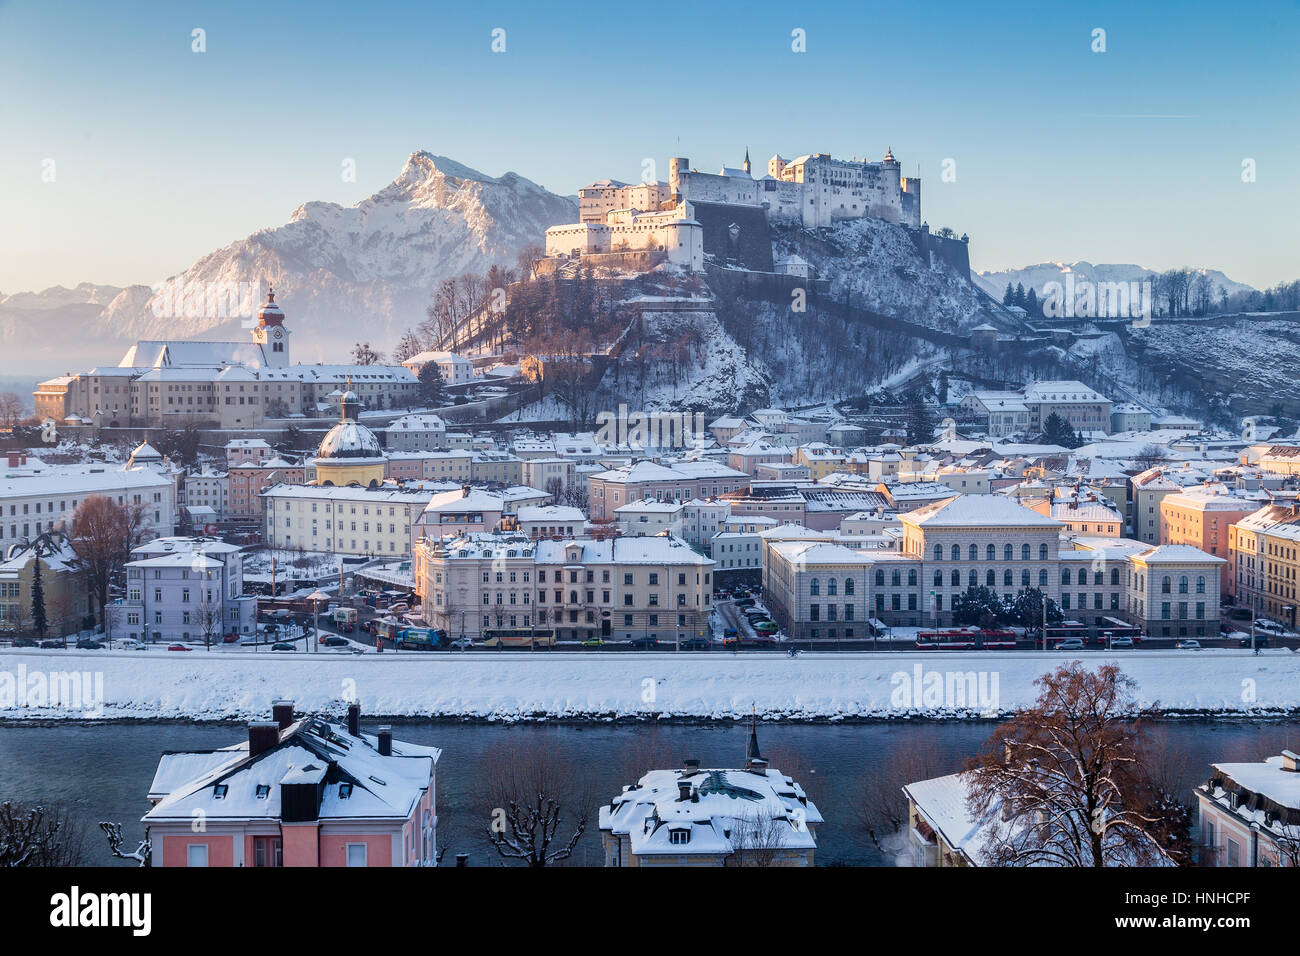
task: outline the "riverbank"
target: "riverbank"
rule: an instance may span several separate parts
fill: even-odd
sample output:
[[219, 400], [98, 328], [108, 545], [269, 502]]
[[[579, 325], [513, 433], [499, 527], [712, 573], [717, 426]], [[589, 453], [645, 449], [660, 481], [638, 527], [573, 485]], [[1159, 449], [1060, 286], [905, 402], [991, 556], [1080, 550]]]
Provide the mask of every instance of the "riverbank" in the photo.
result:
[[1278, 718], [1300, 713], [1300, 654], [1278, 649], [1256, 655], [1236, 650], [1083, 652], [910, 652], [783, 655], [542, 653], [394, 654], [381, 655], [170, 652], [45, 651], [8, 649], [0, 652], [0, 721], [167, 720], [223, 721], [266, 717], [275, 698], [292, 698], [300, 711], [339, 712], [350, 700], [360, 700], [367, 715], [397, 719], [428, 717], [498, 721], [734, 720], [756, 712], [766, 720], [833, 722], [852, 721], [995, 718], [1028, 706], [1038, 696], [1034, 681], [1066, 660], [1081, 659], [1091, 667], [1113, 659], [1135, 683], [1138, 703], [1170, 716]]

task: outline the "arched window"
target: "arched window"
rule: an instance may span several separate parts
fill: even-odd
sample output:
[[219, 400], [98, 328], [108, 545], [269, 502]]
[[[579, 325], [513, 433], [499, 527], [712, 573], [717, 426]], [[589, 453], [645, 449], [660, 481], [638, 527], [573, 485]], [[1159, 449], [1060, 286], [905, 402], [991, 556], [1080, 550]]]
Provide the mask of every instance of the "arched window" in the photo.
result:
[[892, 586], [897, 587], [901, 585], [901, 573], [899, 569], [893, 569], [891, 577]]
[[1188, 593], [1188, 585], [1189, 583], [1187, 575], [1180, 576], [1179, 587], [1179, 593], [1184, 594]]
[[908, 574], [908, 586], [915, 586], [918, 581], [916, 569], [909, 569]]
[[936, 570], [933, 576], [933, 583], [935, 587], [942, 587], [942, 571]]
[[877, 569], [875, 573], [875, 585], [878, 587], [883, 587], [885, 579], [883, 569]]
[[985, 582], [987, 587], [994, 587], [996, 583], [995, 573], [993, 569], [988, 569], [986, 573], [986, 578]]
[[1028, 587], [1030, 583], [1030, 574], [1028, 569], [1022, 569], [1021, 574], [1021, 585], [1024, 587]]
[[1206, 582], [1204, 576], [1198, 576], [1196, 588], [1196, 593], [1201, 594], [1205, 593], [1205, 586]]
[[1069, 568], [1063, 568], [1061, 572], [1061, 585], [1069, 585], [1071, 582], [1071, 572]]
[[954, 544], [951, 548], [951, 559], [954, 561], [960, 561], [960, 549], [958, 545]]
[[1094, 572], [1094, 585], [1100, 585], [1104, 583], [1103, 573], [1100, 569]]
[[809, 591], [810, 595], [820, 595], [820, 583], [818, 578], [812, 578], [810, 581]]
[[996, 558], [996, 549], [994, 545], [990, 543], [986, 548], [986, 561], [994, 561]]
[[1030, 560], [1031, 554], [1030, 545], [1026, 543], [1021, 546], [1021, 560], [1027, 561]]
[[827, 593], [829, 597], [837, 594], [837, 580], [833, 577], [827, 580]]
[[1111, 570], [1110, 581], [1111, 585], [1118, 585], [1120, 582], [1119, 568], [1112, 568]]
[[1014, 581], [1013, 572], [1009, 569], [1005, 569], [1003, 575], [1003, 584], [1007, 587], [1013, 586]]
[[1165, 575], [1162, 579], [1161, 592], [1166, 594], [1171, 593], [1171, 578]]
[[1048, 545], [1045, 543], [1041, 543], [1039, 550], [1039, 560], [1047, 560], [1048, 554]]
[[850, 577], [845, 579], [844, 584], [844, 591], [845, 595], [853, 595], [855, 592], [855, 584], [854, 579]]
[[1012, 545], [1009, 543], [1004, 546], [1004, 560], [1009, 561], [1013, 560], [1014, 554], [1014, 550]]
[[951, 583], [953, 587], [960, 587], [960, 572], [955, 570], [951, 573]]
[[943, 550], [942, 545], [936, 544], [934, 547], [934, 561], [943, 561]]
[[969, 573], [968, 583], [970, 587], [976, 587], [978, 584], [978, 572], [972, 569]]
[[968, 556], [970, 561], [978, 561], [978, 550], [977, 545], [971, 544], [968, 549]]
[[1040, 569], [1039, 574], [1039, 584], [1040, 588], [1046, 588], [1048, 581], [1048, 573], [1046, 569]]

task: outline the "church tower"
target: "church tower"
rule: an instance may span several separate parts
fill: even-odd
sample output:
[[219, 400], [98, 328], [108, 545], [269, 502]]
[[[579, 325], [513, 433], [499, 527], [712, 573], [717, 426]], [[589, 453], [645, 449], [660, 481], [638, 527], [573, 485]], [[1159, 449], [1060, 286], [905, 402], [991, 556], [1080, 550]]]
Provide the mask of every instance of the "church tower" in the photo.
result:
[[284, 327], [284, 314], [274, 300], [274, 290], [273, 285], [268, 288], [267, 302], [260, 309], [257, 316], [258, 321], [252, 332], [254, 342], [261, 348], [263, 367], [281, 368], [289, 366], [289, 342], [290, 330]]
[[746, 147], [745, 156], [743, 163], [743, 168], [746, 173], [752, 175], [751, 163], [749, 153], [748, 147]]

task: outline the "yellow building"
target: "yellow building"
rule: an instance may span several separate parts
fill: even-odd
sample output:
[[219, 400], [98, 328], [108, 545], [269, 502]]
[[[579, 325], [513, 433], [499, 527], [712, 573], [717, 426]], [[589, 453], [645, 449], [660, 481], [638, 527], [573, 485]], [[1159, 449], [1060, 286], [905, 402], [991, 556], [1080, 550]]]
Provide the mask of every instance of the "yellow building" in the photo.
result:
[[87, 590], [81, 577], [75, 570], [75, 556], [62, 533], [53, 531], [41, 535], [29, 543], [15, 545], [10, 548], [7, 559], [0, 563], [0, 632], [12, 637], [34, 635], [31, 592], [37, 561], [40, 565], [47, 626], [47, 637], [60, 637], [77, 634], [91, 609]]
[[365, 487], [382, 485], [385, 476], [386, 460], [375, 433], [356, 420], [362, 404], [350, 387], [340, 399], [341, 419], [322, 439], [314, 462], [317, 484], [338, 486], [357, 485]]

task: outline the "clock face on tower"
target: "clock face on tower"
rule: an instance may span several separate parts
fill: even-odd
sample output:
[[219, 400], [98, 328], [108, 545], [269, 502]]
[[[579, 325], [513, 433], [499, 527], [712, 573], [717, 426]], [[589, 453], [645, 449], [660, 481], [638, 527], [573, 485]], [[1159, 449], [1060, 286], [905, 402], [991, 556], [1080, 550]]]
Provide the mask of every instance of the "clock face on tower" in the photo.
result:
[[277, 329], [274, 333], [274, 337], [277, 339], [281, 339], [283, 334], [281, 330]]

